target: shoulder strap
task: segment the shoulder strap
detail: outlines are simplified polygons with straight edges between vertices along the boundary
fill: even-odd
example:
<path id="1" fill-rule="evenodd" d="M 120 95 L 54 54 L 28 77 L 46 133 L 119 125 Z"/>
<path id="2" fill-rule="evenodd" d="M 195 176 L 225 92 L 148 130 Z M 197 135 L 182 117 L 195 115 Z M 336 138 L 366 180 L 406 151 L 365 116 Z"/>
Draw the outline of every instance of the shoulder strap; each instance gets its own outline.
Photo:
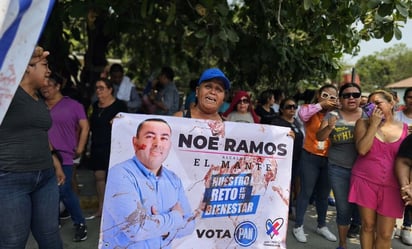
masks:
<path id="1" fill-rule="evenodd" d="M 188 108 L 190 109 L 183 110 L 182 114 L 184 114 L 182 116 L 184 117 L 191 118 L 190 107 Z"/>

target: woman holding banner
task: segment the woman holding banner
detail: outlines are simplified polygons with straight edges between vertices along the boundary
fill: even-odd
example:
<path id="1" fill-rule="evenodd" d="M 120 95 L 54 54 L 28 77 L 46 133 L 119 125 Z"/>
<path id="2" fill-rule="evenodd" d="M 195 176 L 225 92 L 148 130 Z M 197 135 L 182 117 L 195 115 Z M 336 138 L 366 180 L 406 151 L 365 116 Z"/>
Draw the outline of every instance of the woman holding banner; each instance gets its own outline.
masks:
<path id="1" fill-rule="evenodd" d="M 297 196 L 300 191 L 300 175 L 299 162 L 303 144 L 304 134 L 303 130 L 299 122 L 296 118 L 296 114 L 298 106 L 293 98 L 285 98 L 280 102 L 279 107 L 279 116 L 277 116 L 270 121 L 270 124 L 279 126 L 288 127 L 291 129 L 291 136 L 294 140 L 293 149 L 292 170 L 291 183 L 290 208 L 289 213 L 293 218 L 296 214 L 296 200 Z"/>
<path id="2" fill-rule="evenodd" d="M 223 104 L 225 96 L 225 91 L 228 91 L 230 88 L 230 82 L 221 70 L 217 68 L 211 68 L 204 71 L 201 76 L 197 86 L 196 91 L 197 103 L 193 106 L 186 110 L 175 113 L 174 116 L 202 119 L 206 119 L 220 121 L 224 121 L 218 111 L 221 105 Z"/>
<path id="3" fill-rule="evenodd" d="M 46 105 L 37 93 L 40 88 L 48 85 L 48 78 L 51 72 L 46 57 L 50 54 L 41 47 L 36 47 L 28 64 L 22 78 L 0 127 L 0 225 L 0 241 L 2 249 L 25 248 L 29 235 L 31 231 L 40 248 L 45 249 L 58 249 L 63 248 L 58 225 L 59 207 L 59 190 L 58 185 L 63 184 L 65 177 L 57 156 L 51 148 L 48 139 L 48 131 L 51 126 L 51 118 Z"/>

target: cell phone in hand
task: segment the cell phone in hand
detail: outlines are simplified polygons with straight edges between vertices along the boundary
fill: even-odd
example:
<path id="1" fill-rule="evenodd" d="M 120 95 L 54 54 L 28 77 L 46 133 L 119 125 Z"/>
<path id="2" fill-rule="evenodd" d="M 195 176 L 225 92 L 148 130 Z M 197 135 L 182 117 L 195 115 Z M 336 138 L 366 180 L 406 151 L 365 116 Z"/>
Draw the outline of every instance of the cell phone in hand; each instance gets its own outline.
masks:
<path id="1" fill-rule="evenodd" d="M 364 112 L 365 112 L 368 117 L 372 117 L 371 116 L 376 106 L 374 103 L 369 103 L 365 104 L 362 108 Z"/>

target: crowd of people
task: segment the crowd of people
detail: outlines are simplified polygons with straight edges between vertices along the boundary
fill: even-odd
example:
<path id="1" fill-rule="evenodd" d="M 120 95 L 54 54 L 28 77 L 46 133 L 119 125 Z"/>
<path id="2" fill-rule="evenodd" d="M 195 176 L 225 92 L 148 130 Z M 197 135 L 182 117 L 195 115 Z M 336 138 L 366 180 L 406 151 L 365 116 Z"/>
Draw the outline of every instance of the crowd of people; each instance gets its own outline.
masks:
<path id="1" fill-rule="evenodd" d="M 316 232 L 327 240 L 338 243 L 338 249 L 347 249 L 347 237 L 352 236 L 354 231 L 359 231 L 362 249 L 389 248 L 394 233 L 398 232 L 404 244 L 412 245 L 411 224 L 412 186 L 411 180 L 412 154 L 411 138 L 412 126 L 412 87 L 405 91 L 403 109 L 395 111 L 396 104 L 393 94 L 384 90 L 376 90 L 365 98 L 359 85 L 354 83 L 343 84 L 338 88 L 330 83 L 319 88 L 311 103 L 300 104 L 299 100 L 288 96 L 280 89 L 268 89 L 261 92 L 257 100 L 251 99 L 252 93 L 242 89 L 233 90 L 229 80 L 219 68 L 206 69 L 197 81 L 192 79 L 186 101 L 183 105 L 174 81 L 175 73 L 171 67 L 163 67 L 158 75 L 149 81 L 143 91 L 139 92 L 120 64 L 112 64 L 106 75 L 95 82 L 95 90 L 90 111 L 76 101 L 61 93 L 65 79 L 50 70 L 46 59 L 48 52 L 37 46 L 0 128 L 0 201 L 0 221 L 9 225 L 0 227 L 0 240 L 3 248 L 24 248 L 30 230 L 41 248 L 63 248 L 59 233 L 59 200 L 64 204 L 76 228 L 73 241 L 79 242 L 87 239 L 86 220 L 102 217 L 102 212 L 118 212 L 114 206 L 107 207 L 104 203 L 106 184 L 117 187 L 115 182 L 108 182 L 112 119 L 120 112 L 139 113 L 233 122 L 243 122 L 288 127 L 294 142 L 290 199 L 290 216 L 295 222 L 292 233 L 296 240 L 303 243 L 308 242 L 304 230 L 304 219 L 308 206 L 313 198 L 317 214 L 317 225 Z M 155 143 L 169 144 L 170 128 L 163 120 L 152 119 L 139 128 L 134 141 L 136 156 L 121 167 L 114 168 L 121 171 L 136 163 L 141 170 L 134 173 L 142 180 L 157 176 L 161 173 L 173 176 L 172 172 L 159 171 L 164 158 L 154 164 L 146 158 L 149 152 L 138 143 L 149 138 L 139 136 L 140 129 L 160 138 Z M 71 183 L 75 173 L 73 160 L 85 155 L 89 140 L 89 153 L 88 168 L 94 171 L 99 206 L 93 215 L 85 217 Z M 331 189 L 336 201 L 336 214 L 337 236 L 330 231 L 325 221 Z M 169 233 L 159 229 L 159 233 L 144 233 L 146 239 L 160 245 L 164 244 Z M 189 216 L 187 206 L 177 205 L 170 211 L 180 223 Z M 123 235 L 110 242 L 127 246 L 127 235 Z M 396 229 L 395 220 L 403 217 L 403 228 Z M 158 215 L 158 209 L 152 209 L 152 215 Z M 161 135 L 154 124 L 164 130 Z M 174 184 L 180 184 L 180 179 L 176 179 Z M 125 208 L 128 200 L 124 198 Z M 113 236 L 121 232 L 116 230 Z M 364 104 L 371 108 L 364 109 Z"/>

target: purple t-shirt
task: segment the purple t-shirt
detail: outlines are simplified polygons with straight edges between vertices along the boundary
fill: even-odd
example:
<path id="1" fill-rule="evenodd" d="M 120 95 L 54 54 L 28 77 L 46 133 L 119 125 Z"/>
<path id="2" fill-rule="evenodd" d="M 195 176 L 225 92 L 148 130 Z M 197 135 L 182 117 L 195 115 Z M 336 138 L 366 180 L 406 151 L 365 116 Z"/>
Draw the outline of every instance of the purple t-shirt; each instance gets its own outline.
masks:
<path id="1" fill-rule="evenodd" d="M 78 140 L 78 135 L 79 121 L 82 120 L 87 119 L 83 106 L 78 102 L 66 96 L 65 96 L 55 105 L 54 105 L 50 111 L 50 113 L 52 120 L 52 125 L 48 132 L 49 139 L 54 149 L 59 151 L 63 159 L 63 165 L 72 165 Z"/>

